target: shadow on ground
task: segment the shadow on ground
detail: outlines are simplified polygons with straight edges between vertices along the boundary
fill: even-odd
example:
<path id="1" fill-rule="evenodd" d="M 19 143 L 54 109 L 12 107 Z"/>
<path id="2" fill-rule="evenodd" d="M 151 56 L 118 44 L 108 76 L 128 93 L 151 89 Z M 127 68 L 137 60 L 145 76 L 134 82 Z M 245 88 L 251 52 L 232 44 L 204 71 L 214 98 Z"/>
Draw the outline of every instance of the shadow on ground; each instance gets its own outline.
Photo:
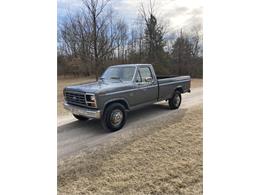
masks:
<path id="1" fill-rule="evenodd" d="M 174 112 L 179 112 L 181 109 L 178 111 L 170 110 L 167 104 L 153 104 L 137 110 L 129 112 L 127 115 L 127 125 L 128 127 L 135 123 L 144 119 L 148 119 L 154 116 L 161 115 L 165 113 Z M 108 132 L 102 128 L 101 121 L 96 119 L 90 119 L 92 120 L 84 121 L 74 121 L 68 124 L 62 125 L 58 127 L 58 133 L 61 133 L 65 131 L 69 131 L 71 130 L 75 131 L 75 129 L 81 131 L 91 132 L 95 134 L 103 134 L 110 133 Z"/>

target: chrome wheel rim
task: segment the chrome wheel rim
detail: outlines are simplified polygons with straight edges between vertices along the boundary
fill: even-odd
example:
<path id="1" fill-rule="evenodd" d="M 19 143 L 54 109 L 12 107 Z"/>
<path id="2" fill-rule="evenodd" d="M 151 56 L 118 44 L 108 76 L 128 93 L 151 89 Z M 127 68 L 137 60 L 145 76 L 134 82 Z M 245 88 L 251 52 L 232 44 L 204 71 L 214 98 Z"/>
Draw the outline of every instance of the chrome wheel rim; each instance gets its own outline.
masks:
<path id="1" fill-rule="evenodd" d="M 123 119 L 123 114 L 121 110 L 117 109 L 113 110 L 110 117 L 110 122 L 111 120 L 112 125 L 116 126 L 120 125 Z"/>

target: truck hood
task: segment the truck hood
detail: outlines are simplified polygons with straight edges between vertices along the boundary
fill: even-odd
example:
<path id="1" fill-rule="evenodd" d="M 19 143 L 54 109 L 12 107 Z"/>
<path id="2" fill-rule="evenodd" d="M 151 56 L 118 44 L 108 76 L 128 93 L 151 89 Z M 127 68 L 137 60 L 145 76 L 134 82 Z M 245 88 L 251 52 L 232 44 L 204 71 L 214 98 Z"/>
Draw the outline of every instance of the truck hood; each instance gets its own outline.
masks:
<path id="1" fill-rule="evenodd" d="M 85 84 L 81 84 L 72 86 L 69 86 L 65 87 L 65 90 L 81 92 L 86 93 L 93 93 L 95 94 L 112 92 L 120 90 L 123 90 L 132 88 L 132 86 L 131 82 L 119 82 L 121 81 L 109 82 L 99 81 L 97 82 L 89 83 Z"/>

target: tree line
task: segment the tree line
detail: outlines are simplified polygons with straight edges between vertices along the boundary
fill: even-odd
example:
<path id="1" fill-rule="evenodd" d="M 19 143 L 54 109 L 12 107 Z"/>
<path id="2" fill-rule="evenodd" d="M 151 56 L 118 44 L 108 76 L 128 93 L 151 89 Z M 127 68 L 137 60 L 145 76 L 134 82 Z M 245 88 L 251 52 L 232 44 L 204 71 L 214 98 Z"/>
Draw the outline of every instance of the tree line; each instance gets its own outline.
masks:
<path id="1" fill-rule="evenodd" d="M 76 13 L 68 13 L 66 17 L 58 26 L 58 52 L 57 56 L 58 64 L 58 75 L 64 75 L 85 76 L 94 75 L 97 79 L 107 66 L 115 64 L 136 63 L 149 63 L 154 65 L 155 71 L 159 74 L 181 75 L 188 74 L 194 77 L 202 78 L 203 58 L 203 53 L 201 36 L 198 28 L 187 33 L 180 30 L 174 33 L 167 31 L 167 26 L 160 22 L 156 16 L 154 4 L 150 3 L 149 9 L 145 7 L 142 3 L 139 10 L 139 16 L 135 23 L 130 25 L 123 19 L 116 16 L 117 13 L 112 9 L 110 0 L 83 0 L 83 8 Z"/>

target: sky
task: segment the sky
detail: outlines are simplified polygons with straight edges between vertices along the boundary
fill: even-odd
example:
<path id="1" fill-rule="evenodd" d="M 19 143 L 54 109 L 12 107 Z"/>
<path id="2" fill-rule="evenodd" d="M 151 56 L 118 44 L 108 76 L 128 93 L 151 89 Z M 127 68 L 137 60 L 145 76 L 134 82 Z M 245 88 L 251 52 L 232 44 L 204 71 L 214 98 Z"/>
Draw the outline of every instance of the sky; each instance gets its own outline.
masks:
<path id="1" fill-rule="evenodd" d="M 167 29 L 172 32 L 182 29 L 187 31 L 191 30 L 196 26 L 200 25 L 202 28 L 203 20 L 202 22 L 203 13 L 202 0 L 155 0 L 156 10 L 156 15 L 159 19 L 163 19 L 164 22 L 167 23 Z M 140 7 L 141 3 L 148 6 L 149 0 L 111 0 L 111 4 L 113 8 L 119 16 L 123 18 L 130 24 L 134 23 L 138 15 L 138 11 Z M 58 22 L 62 21 L 68 10 L 73 13 L 80 9 L 82 5 L 82 0 L 58 0 Z"/>

